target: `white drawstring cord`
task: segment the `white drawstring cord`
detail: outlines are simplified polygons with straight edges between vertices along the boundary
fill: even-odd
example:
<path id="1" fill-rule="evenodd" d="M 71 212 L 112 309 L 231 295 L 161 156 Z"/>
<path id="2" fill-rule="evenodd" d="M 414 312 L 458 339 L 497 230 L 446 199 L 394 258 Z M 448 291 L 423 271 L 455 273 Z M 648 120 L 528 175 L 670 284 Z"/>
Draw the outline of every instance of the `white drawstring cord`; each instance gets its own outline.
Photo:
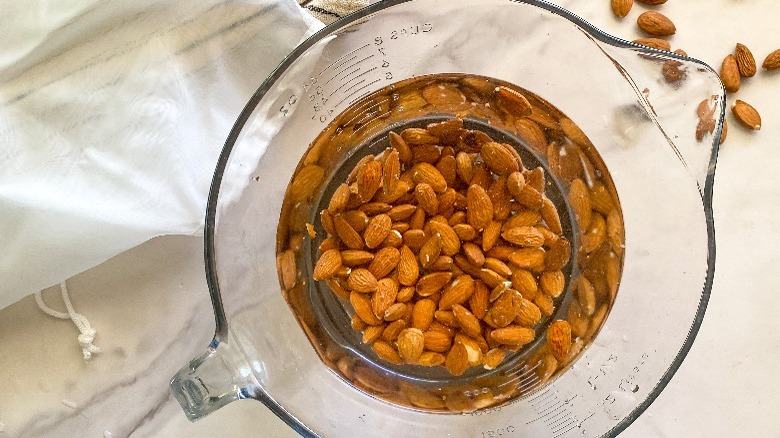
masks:
<path id="1" fill-rule="evenodd" d="M 94 353 L 100 352 L 100 349 L 93 344 L 96 332 L 91 326 L 86 317 L 76 312 L 70 300 L 66 284 L 64 280 L 60 285 L 63 300 L 67 310 L 67 313 L 57 311 L 47 306 L 43 300 L 41 292 L 34 293 L 36 304 L 43 312 L 55 318 L 72 320 L 80 332 L 78 337 L 78 341 L 82 349 L 83 357 L 85 361 L 89 361 Z"/>

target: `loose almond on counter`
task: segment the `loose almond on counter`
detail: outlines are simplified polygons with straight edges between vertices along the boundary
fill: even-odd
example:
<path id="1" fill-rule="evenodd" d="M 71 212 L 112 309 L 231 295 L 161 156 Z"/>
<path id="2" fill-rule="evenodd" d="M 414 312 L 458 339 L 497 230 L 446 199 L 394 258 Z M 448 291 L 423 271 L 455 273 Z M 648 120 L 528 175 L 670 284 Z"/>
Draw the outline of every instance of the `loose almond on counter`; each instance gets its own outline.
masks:
<path id="1" fill-rule="evenodd" d="M 780 49 L 777 49 L 769 54 L 765 59 L 762 64 L 762 68 L 768 71 L 780 69 Z"/>
<path id="2" fill-rule="evenodd" d="M 735 50 L 735 57 L 740 74 L 744 77 L 751 77 L 755 75 L 757 71 L 755 59 L 751 51 L 744 45 L 737 42 Z"/>
<path id="3" fill-rule="evenodd" d="M 630 11 L 633 5 L 633 0 L 611 0 L 611 6 L 614 13 L 617 17 L 622 18 L 626 16 Z"/>
<path id="4" fill-rule="evenodd" d="M 720 72 L 720 76 L 726 91 L 733 93 L 738 91 L 740 87 L 740 74 L 736 59 L 733 55 L 729 54 L 723 60 Z"/>
<path id="5" fill-rule="evenodd" d="M 753 130 L 760 130 L 761 126 L 761 117 L 757 110 L 742 100 L 736 100 L 732 106 L 732 112 L 736 119 L 744 126 Z"/>
<path id="6" fill-rule="evenodd" d="M 637 22 L 638 26 L 644 31 L 655 36 L 669 36 L 676 33 L 676 28 L 672 21 L 664 15 L 655 11 L 648 11 L 643 13 L 638 17 Z"/>

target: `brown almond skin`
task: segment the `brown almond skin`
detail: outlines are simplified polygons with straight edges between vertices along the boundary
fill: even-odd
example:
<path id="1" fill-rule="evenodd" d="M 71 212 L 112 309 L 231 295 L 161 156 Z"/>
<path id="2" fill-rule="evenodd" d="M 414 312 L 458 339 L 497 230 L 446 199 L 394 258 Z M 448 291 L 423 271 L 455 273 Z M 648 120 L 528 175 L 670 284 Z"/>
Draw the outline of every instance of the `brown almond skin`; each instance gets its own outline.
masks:
<path id="1" fill-rule="evenodd" d="M 655 11 L 648 11 L 643 13 L 638 17 L 637 22 L 638 26 L 644 31 L 655 36 L 669 36 L 676 33 L 676 28 L 672 21 L 668 19 L 665 15 Z"/>
<path id="2" fill-rule="evenodd" d="M 611 0 L 611 6 L 613 11 L 617 17 L 622 18 L 628 15 L 633 5 L 633 0 Z"/>
<path id="3" fill-rule="evenodd" d="M 737 42 L 735 50 L 735 57 L 740 74 L 744 77 L 751 77 L 755 75 L 757 70 L 754 56 L 747 46 Z"/>
<path id="4" fill-rule="evenodd" d="M 756 130 L 760 130 L 761 126 L 761 119 L 760 115 L 756 109 L 742 100 L 736 100 L 732 107 L 733 116 L 744 126 L 749 129 Z"/>
<path id="5" fill-rule="evenodd" d="M 740 87 L 740 75 L 736 59 L 733 55 L 729 54 L 723 60 L 720 72 L 720 77 L 727 92 L 734 93 L 738 91 Z"/>
<path id="6" fill-rule="evenodd" d="M 642 38 L 633 40 L 634 43 L 661 50 L 670 51 L 671 47 L 670 43 L 666 40 L 659 38 L 648 37 L 650 38 Z"/>
<path id="7" fill-rule="evenodd" d="M 656 5 L 660 5 L 666 3 L 667 0 L 635 0 L 638 2 L 647 5 L 651 5 L 655 6 Z"/>
<path id="8" fill-rule="evenodd" d="M 769 54 L 765 59 L 762 64 L 762 68 L 768 71 L 780 69 L 780 49 L 777 49 Z"/>

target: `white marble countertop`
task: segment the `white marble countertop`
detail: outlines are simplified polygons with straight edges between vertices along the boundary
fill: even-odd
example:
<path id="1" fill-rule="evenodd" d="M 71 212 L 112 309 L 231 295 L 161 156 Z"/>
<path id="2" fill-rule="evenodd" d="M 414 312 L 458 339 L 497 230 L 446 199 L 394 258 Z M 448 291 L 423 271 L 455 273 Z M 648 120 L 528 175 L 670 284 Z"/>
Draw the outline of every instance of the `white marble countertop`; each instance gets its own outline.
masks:
<path id="1" fill-rule="evenodd" d="M 40 313 L 30 296 L 0 312 L 0 437 L 173 437 L 297 436 L 260 404 L 250 400 L 234 403 L 196 423 L 189 423 L 168 389 L 168 380 L 186 361 L 200 353 L 212 337 L 214 325 L 202 267 L 202 241 L 195 237 L 163 237 L 152 240 L 68 281 L 76 309 L 89 317 L 99 334 L 95 342 L 104 351 L 85 365 L 76 342 L 75 327 Z M 760 132 L 748 132 L 731 122 L 728 139 L 719 152 L 714 201 L 717 248 L 715 283 L 703 325 L 692 350 L 667 388 L 643 415 L 622 435 L 627 437 L 686 436 L 718 437 L 774 435 L 780 430 L 780 373 L 780 335 L 776 317 L 780 304 L 779 284 L 773 270 L 780 260 L 777 243 L 780 220 L 776 207 L 780 194 L 780 155 L 777 148 L 780 141 L 780 71 L 747 79 L 735 97 L 751 102 L 762 114 L 764 125 Z M 742 2 L 727 0 L 671 0 L 660 9 L 675 21 L 678 31 L 671 44 L 717 67 L 738 41 L 748 45 L 761 63 L 765 55 L 780 46 L 775 20 L 780 16 L 780 2 L 765 0 Z M 620 22 L 610 13 L 608 0 L 559 0 L 561 4 L 607 32 L 630 40 L 640 36 L 633 21 L 644 8 L 637 3 L 628 18 Z"/>

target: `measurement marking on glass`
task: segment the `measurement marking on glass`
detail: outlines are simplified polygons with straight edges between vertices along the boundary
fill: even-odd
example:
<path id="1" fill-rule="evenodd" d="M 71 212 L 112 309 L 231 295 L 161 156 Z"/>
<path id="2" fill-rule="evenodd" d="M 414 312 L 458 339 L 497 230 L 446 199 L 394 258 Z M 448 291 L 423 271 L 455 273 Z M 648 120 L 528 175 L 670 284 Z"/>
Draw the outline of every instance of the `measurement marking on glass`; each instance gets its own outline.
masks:
<path id="1" fill-rule="evenodd" d="M 558 438 L 564 435 L 572 430 L 577 428 L 578 427 L 576 423 L 569 428 L 553 436 L 553 438 Z"/>
<path id="2" fill-rule="evenodd" d="M 340 102 L 336 104 L 336 108 L 337 107 L 347 99 L 356 93 L 363 89 L 380 81 L 380 79 L 377 79 L 355 90 L 350 94 L 344 97 Z"/>
<path id="3" fill-rule="evenodd" d="M 324 83 L 327 85 L 334 79 L 339 76 L 343 72 L 348 70 L 348 68 L 344 68 L 340 73 L 338 73 L 330 79 Z M 344 79 L 354 73 L 359 71 L 362 69 L 359 67 L 357 68 L 346 75 L 341 79 Z"/>
<path id="4" fill-rule="evenodd" d="M 357 61 L 353 63 L 346 65 L 344 69 L 350 69 L 367 60 L 376 56 L 372 54 Z M 347 60 L 338 67 L 340 67 L 353 60 L 358 57 L 357 56 L 356 54 L 355 56 Z M 336 76 L 338 75 L 334 75 L 334 77 Z"/>
<path id="5" fill-rule="evenodd" d="M 326 71 L 345 58 L 357 52 L 370 46 L 370 44 L 367 44 L 354 50 L 346 54 L 334 61 L 320 72 L 319 75 L 320 76 Z"/>
<path id="6" fill-rule="evenodd" d="M 543 402 L 550 397 L 554 396 L 554 393 L 550 392 L 549 389 L 547 389 L 537 396 L 536 396 L 528 401 L 530 401 L 532 406 L 536 407 L 539 404 Z"/>
<path id="7" fill-rule="evenodd" d="M 532 402 L 547 394 L 550 393 L 550 389 L 548 388 L 546 389 L 540 393 L 530 398 L 529 397 L 529 402 Z"/>
<path id="8" fill-rule="evenodd" d="M 552 429 L 556 428 L 562 424 L 572 420 L 570 414 L 569 410 L 562 409 L 558 409 L 556 414 L 551 417 L 545 418 L 545 423 Z"/>
<path id="9" fill-rule="evenodd" d="M 367 80 L 365 79 L 363 79 L 353 84 L 344 90 L 345 93 L 350 90 L 362 84 Z"/>
<path id="10" fill-rule="evenodd" d="M 568 416 L 561 419 L 564 420 L 557 423 L 549 426 L 553 429 L 551 433 L 558 433 L 565 428 L 573 425 L 576 427 L 577 423 L 575 419 L 570 416 Z"/>
<path id="11" fill-rule="evenodd" d="M 329 98 L 331 97 L 338 92 L 344 87 L 348 85 L 352 82 L 360 78 L 363 75 L 358 75 L 353 78 L 349 79 L 350 80 L 344 82 L 337 88 L 330 93 Z M 358 82 L 358 84 L 363 82 L 364 80 L 360 82 Z M 343 90 L 346 92 L 349 88 L 347 90 Z"/>

